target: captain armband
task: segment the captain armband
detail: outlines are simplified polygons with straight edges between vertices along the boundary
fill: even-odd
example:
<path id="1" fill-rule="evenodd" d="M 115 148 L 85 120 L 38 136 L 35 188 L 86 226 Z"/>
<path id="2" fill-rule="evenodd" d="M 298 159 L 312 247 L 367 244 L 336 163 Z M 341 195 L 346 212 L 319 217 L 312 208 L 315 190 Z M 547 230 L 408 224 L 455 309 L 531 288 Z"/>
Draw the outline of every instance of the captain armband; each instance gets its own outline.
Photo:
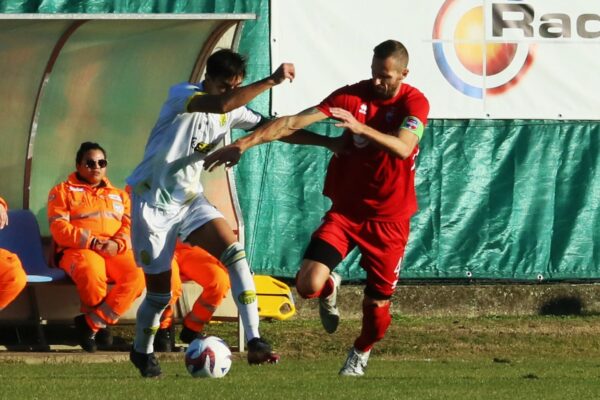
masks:
<path id="1" fill-rule="evenodd" d="M 403 121 L 401 125 L 401 129 L 405 129 L 408 130 L 417 136 L 420 142 L 424 131 L 424 125 L 417 117 L 411 116 L 407 116 Z"/>

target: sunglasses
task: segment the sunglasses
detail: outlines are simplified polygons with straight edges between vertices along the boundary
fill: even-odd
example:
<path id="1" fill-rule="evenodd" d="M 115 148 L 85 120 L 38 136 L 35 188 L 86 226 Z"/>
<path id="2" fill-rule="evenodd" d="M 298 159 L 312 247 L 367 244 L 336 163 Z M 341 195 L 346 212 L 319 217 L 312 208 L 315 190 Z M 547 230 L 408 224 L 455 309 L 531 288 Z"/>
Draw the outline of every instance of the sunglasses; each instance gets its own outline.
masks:
<path id="1" fill-rule="evenodd" d="M 86 167 L 91 169 L 96 168 L 96 165 L 99 168 L 106 168 L 108 164 L 108 161 L 104 159 L 96 160 L 89 159 L 85 161 L 85 163 Z"/>

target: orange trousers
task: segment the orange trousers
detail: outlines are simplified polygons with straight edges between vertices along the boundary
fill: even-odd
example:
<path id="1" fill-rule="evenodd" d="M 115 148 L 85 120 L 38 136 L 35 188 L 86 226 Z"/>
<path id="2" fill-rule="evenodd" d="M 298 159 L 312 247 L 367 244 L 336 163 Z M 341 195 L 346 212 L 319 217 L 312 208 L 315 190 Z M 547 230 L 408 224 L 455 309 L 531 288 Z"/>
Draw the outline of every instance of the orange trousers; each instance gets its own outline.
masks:
<path id="1" fill-rule="evenodd" d="M 145 281 L 142 269 L 137 267 L 131 249 L 112 257 L 104 257 L 95 251 L 87 249 L 66 249 L 60 261 L 59 265 L 74 281 L 78 291 L 82 305 L 81 310 L 85 313 L 88 324 L 95 330 L 106 327 L 107 324 L 115 324 L 123 313 L 128 310 L 136 298 L 140 296 L 145 286 Z M 112 289 L 107 288 L 109 283 L 114 283 Z"/>
<path id="2" fill-rule="evenodd" d="M 220 261 L 200 247 L 192 246 L 186 243 L 178 242 L 175 251 L 175 260 L 179 268 L 179 274 L 182 281 L 191 280 L 199 284 L 203 289 L 201 294 L 194 304 L 191 311 L 184 319 L 184 325 L 196 332 L 200 332 L 204 329 L 204 324 L 209 322 L 218 306 L 219 306 L 229 290 L 230 284 L 228 273 L 226 269 Z M 181 280 L 179 283 L 179 291 L 175 299 L 176 294 L 174 290 L 172 300 L 173 304 L 181 294 Z M 161 323 L 161 328 L 165 328 L 169 326 Z M 172 288 L 173 284 L 174 277 L 172 277 Z"/>
<path id="3" fill-rule="evenodd" d="M 174 258 L 171 265 L 171 299 L 167 307 L 163 312 L 160 323 L 159 329 L 166 329 L 170 327 L 173 322 L 174 306 L 177 301 L 182 293 L 182 284 L 180 276 L 180 272 L 179 265 Z"/>
<path id="4" fill-rule="evenodd" d="M 20 260 L 16 254 L 4 249 L 0 249 L 0 310 L 4 309 L 9 304 L 15 299 L 25 286 L 27 281 L 27 277 Z"/>

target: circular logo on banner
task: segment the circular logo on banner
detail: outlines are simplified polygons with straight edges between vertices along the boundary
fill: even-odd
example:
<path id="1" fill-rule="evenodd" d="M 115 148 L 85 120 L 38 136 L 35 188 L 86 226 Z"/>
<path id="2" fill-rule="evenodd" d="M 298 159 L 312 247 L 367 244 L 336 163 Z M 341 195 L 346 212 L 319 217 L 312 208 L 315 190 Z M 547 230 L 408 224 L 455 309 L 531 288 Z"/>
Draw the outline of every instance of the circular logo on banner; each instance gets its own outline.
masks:
<path id="1" fill-rule="evenodd" d="M 488 16 L 481 0 L 446 0 L 438 12 L 433 31 L 433 52 L 438 67 L 445 79 L 455 88 L 466 95 L 475 98 L 483 98 L 484 94 L 491 95 L 500 94 L 515 86 L 527 71 L 533 62 L 533 47 L 528 43 L 501 38 L 506 26 L 496 32 L 492 28 L 493 18 L 502 18 L 491 8 Z M 515 0 L 511 3 L 518 3 L 523 0 Z"/>

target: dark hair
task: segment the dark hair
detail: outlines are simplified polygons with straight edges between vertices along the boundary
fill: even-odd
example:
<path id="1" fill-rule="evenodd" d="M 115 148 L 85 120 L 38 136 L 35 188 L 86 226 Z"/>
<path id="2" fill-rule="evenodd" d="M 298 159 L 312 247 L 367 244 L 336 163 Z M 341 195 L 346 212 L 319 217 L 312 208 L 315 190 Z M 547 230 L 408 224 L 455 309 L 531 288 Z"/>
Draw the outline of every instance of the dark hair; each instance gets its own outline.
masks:
<path id="1" fill-rule="evenodd" d="M 212 54 L 207 61 L 206 74 L 212 78 L 231 78 L 236 76 L 240 76 L 244 77 L 246 73 L 246 59 L 241 55 L 229 49 L 221 49 Z"/>
<path id="2" fill-rule="evenodd" d="M 77 151 L 76 158 L 76 164 L 80 164 L 83 158 L 84 154 L 91 150 L 99 150 L 103 152 L 105 159 L 107 155 L 105 150 L 98 143 L 90 142 L 83 142 L 80 146 L 79 150 Z"/>
<path id="3" fill-rule="evenodd" d="M 386 40 L 378 45 L 373 49 L 374 57 L 380 59 L 385 59 L 389 57 L 393 57 L 402 62 L 405 66 L 408 64 L 409 58 L 408 52 L 405 46 L 400 42 L 393 40 Z"/>

